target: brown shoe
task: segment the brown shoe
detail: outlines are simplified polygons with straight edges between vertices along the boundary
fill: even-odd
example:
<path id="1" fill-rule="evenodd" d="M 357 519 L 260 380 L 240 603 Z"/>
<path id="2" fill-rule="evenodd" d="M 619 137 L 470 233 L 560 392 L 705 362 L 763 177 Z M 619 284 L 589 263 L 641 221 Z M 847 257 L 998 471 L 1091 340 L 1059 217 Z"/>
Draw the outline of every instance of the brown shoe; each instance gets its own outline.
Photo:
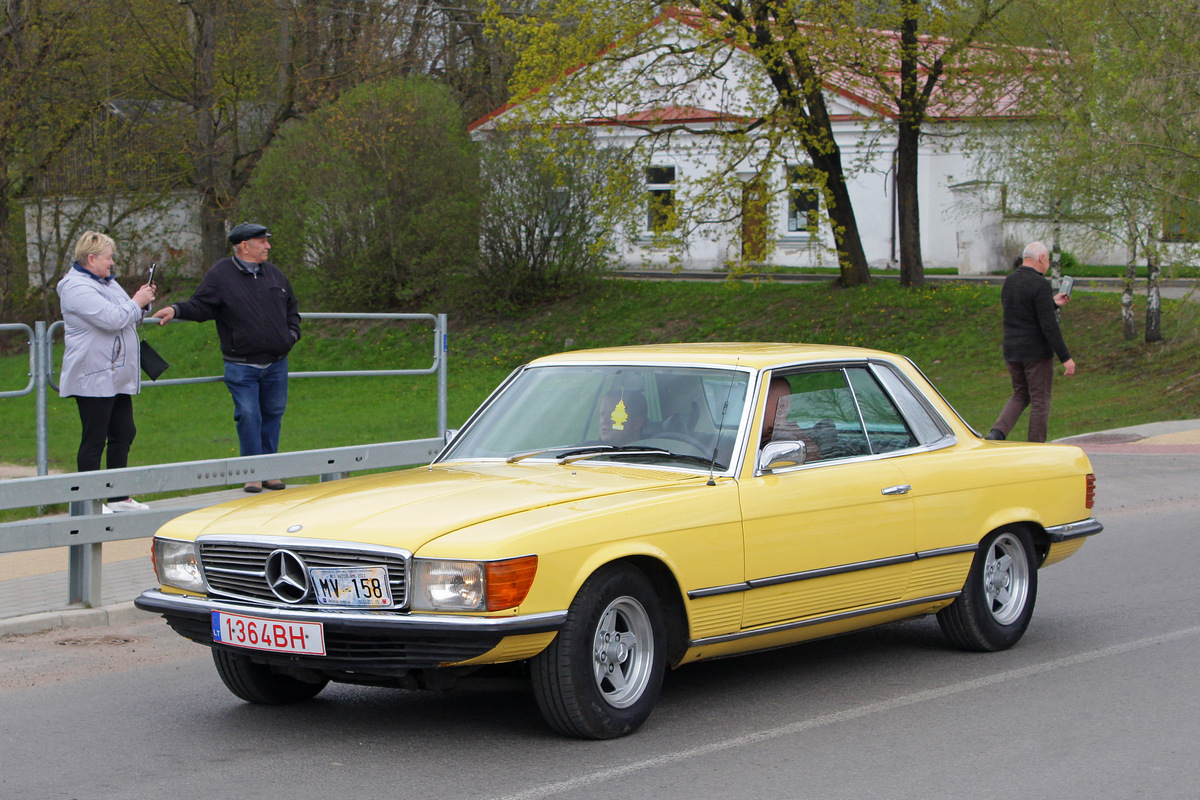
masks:
<path id="1" fill-rule="evenodd" d="M 243 488 L 244 491 L 250 493 L 258 493 L 262 492 L 262 482 L 257 481 L 246 482 Z"/>
<path id="2" fill-rule="evenodd" d="M 280 480 L 269 480 L 263 482 L 263 488 L 270 490 L 281 490 L 286 488 L 286 484 Z"/>

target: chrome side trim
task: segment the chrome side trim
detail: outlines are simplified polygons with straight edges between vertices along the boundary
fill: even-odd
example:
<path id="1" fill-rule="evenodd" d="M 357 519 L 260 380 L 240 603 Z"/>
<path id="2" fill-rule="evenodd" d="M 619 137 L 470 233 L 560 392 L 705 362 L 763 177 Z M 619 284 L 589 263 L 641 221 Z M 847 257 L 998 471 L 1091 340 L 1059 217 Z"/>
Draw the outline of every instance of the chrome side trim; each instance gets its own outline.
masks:
<path id="1" fill-rule="evenodd" d="M 393 629 L 398 632 L 419 631 L 453 634 L 470 634 L 513 635 L 557 631 L 567 618 L 567 610 L 520 616 L 497 618 L 387 612 L 339 611 L 312 611 L 304 609 L 252 605 L 192 596 L 169 594 L 153 588 L 142 593 L 137 600 L 138 607 L 158 614 L 208 614 L 215 611 L 286 621 L 319 622 L 328 625 L 344 624 Z"/>
<path id="2" fill-rule="evenodd" d="M 1045 530 L 1050 539 L 1051 543 L 1059 543 L 1073 539 L 1097 534 L 1103 530 L 1103 525 L 1093 517 L 1087 519 L 1061 525 L 1047 527 Z"/>
<path id="3" fill-rule="evenodd" d="M 689 599 L 694 599 L 725 594 L 748 591 L 752 589 L 835 575 L 911 562 L 920 558 L 920 553 L 896 556 L 787 574 L 753 579 L 739 583 L 693 590 L 687 593 Z"/>
<path id="4" fill-rule="evenodd" d="M 746 582 L 731 584 L 694 590 L 687 592 L 688 599 L 693 600 L 708 597 L 747 591 L 750 587 Z"/>
<path id="5" fill-rule="evenodd" d="M 974 552 L 979 548 L 976 543 L 917 552 L 911 555 L 896 556 L 844 565 L 755 579 L 744 582 L 693 590 L 687 593 L 688 598 L 692 600 L 701 598 L 748 591 L 752 589 L 869 569 L 895 565 L 925 559 Z"/>
<path id="6" fill-rule="evenodd" d="M 787 631 L 879 613 L 956 598 L 961 592 L 954 592 L 937 595 L 832 614 L 735 633 L 692 640 L 688 644 L 688 648 L 718 644 Z"/>
<path id="7" fill-rule="evenodd" d="M 934 549 L 925 551 L 921 551 L 916 554 L 917 560 L 922 559 L 976 552 L 978 549 L 978 543 Z"/>
<path id="8" fill-rule="evenodd" d="M 817 578 L 906 563 L 916 560 L 916 554 L 909 554 L 849 564 L 763 578 L 752 579 L 747 582 L 749 589 L 757 588 L 812 579 Z"/>

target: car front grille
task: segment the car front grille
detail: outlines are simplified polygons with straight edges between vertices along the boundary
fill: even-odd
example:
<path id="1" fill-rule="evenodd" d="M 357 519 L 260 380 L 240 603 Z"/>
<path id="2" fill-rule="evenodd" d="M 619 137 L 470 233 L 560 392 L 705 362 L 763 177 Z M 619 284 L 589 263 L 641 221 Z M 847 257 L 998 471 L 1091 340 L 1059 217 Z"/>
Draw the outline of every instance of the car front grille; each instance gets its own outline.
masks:
<path id="1" fill-rule="evenodd" d="M 247 541 L 232 539 L 208 540 L 202 539 L 197 542 L 202 569 L 212 594 L 263 602 L 274 606 L 285 605 L 269 586 L 265 575 L 268 557 L 277 550 L 287 550 L 302 559 L 306 567 L 332 567 L 336 568 L 386 566 L 395 609 L 407 607 L 407 583 L 409 555 L 404 551 L 381 548 L 356 548 L 352 545 L 315 544 L 295 541 Z M 316 607 L 311 591 L 298 602 L 285 604 L 294 607 Z"/>

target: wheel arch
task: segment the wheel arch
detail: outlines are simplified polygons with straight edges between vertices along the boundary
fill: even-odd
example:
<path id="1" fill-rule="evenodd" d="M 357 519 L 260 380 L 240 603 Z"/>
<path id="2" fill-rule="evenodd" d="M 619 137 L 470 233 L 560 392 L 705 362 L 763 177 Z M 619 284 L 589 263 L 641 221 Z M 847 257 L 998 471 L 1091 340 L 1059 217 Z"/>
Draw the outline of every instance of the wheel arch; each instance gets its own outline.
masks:
<path id="1" fill-rule="evenodd" d="M 688 632 L 689 628 L 682 590 L 676 577 L 667 564 L 659 559 L 646 555 L 630 555 L 608 563 L 628 563 L 646 575 L 654 589 L 660 603 L 667 629 L 665 633 L 667 637 L 667 663 L 672 666 L 678 665 L 687 648 Z"/>
<path id="2" fill-rule="evenodd" d="M 1051 542 L 1048 534 L 1042 525 L 1034 521 L 1027 520 L 1011 522 L 1000 526 L 989 533 L 1002 529 L 1020 528 L 1026 531 L 1030 536 L 1036 552 L 1036 562 L 1039 567 L 1043 564 L 1049 553 Z"/>
<path id="3" fill-rule="evenodd" d="M 1026 510 L 1026 514 L 1016 513 L 994 516 L 988 521 L 978 538 L 977 542 L 982 543 L 988 536 L 1002 529 L 1020 528 L 1028 532 L 1033 542 L 1036 552 L 1038 567 L 1042 565 L 1049 553 L 1051 542 L 1044 526 L 1035 519 L 1031 510 Z"/>

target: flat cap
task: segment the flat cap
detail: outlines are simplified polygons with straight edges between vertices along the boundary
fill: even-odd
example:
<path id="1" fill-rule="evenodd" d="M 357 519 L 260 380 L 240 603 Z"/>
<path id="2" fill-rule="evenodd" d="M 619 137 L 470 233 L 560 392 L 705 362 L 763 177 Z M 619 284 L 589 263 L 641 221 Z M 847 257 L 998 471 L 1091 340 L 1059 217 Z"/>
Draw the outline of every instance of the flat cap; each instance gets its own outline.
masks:
<path id="1" fill-rule="evenodd" d="M 242 223 L 233 228 L 228 235 L 228 241 L 232 244 L 237 244 L 247 240 L 266 237 L 270 237 L 271 235 L 266 226 L 253 223 Z"/>

